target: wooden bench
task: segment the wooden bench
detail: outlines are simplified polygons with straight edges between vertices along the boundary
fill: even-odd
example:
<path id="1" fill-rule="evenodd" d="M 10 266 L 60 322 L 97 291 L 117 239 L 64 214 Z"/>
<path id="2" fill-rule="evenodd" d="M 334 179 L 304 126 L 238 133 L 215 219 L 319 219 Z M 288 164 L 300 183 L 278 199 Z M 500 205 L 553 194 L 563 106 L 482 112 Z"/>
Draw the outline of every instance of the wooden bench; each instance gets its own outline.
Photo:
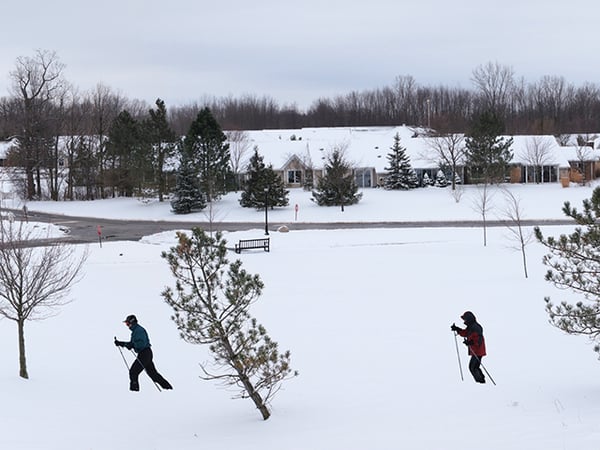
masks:
<path id="1" fill-rule="evenodd" d="M 239 254 L 242 250 L 253 249 L 262 249 L 267 252 L 271 251 L 270 250 L 270 238 L 262 238 L 258 239 L 240 240 L 235 246 L 235 252 Z"/>

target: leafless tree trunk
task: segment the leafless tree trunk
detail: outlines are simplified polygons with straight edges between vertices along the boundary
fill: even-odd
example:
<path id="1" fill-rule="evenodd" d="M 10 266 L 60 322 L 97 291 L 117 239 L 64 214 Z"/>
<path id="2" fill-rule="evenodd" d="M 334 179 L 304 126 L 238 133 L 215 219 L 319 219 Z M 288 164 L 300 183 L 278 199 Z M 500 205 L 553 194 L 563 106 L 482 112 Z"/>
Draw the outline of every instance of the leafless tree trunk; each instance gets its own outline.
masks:
<path id="1" fill-rule="evenodd" d="M 236 179 L 236 191 L 241 188 L 241 167 L 244 158 L 250 148 L 251 144 L 248 132 L 239 130 L 225 131 L 227 139 L 230 144 L 229 150 L 230 150 L 231 167 Z"/>
<path id="2" fill-rule="evenodd" d="M 426 138 L 427 145 L 432 151 L 437 163 L 450 167 L 452 174 L 451 186 L 453 191 L 456 189 L 456 181 L 457 169 L 460 164 L 464 164 L 465 155 L 464 134 L 445 133 Z M 431 158 L 432 153 L 428 153 L 428 158 Z"/>
<path id="3" fill-rule="evenodd" d="M 502 190 L 506 201 L 506 206 L 504 210 L 504 217 L 508 222 L 506 226 L 510 233 L 512 239 L 516 244 L 514 248 L 521 253 L 525 278 L 528 278 L 527 262 L 526 255 L 526 247 L 533 239 L 533 234 L 524 230 L 523 225 L 524 214 L 520 203 L 520 199 L 507 189 Z"/>
<path id="4" fill-rule="evenodd" d="M 474 204 L 473 206 L 476 212 L 480 214 L 482 218 L 483 230 L 483 243 L 485 247 L 487 244 L 487 220 L 488 214 L 492 209 L 492 200 L 493 196 L 490 190 L 490 186 L 488 183 L 484 183 L 482 186 L 478 186 L 477 198 L 474 200 Z"/>
<path id="5" fill-rule="evenodd" d="M 89 95 L 92 105 L 91 130 L 91 134 L 98 137 L 97 146 L 94 150 L 94 155 L 98 162 L 98 172 L 99 194 L 100 198 L 106 198 L 108 195 L 106 191 L 106 136 L 113 121 L 124 107 L 126 102 L 124 98 L 119 95 L 112 92 L 111 88 L 99 83 Z"/>
<path id="6" fill-rule="evenodd" d="M 472 75 L 472 80 L 476 87 L 479 91 L 481 96 L 483 109 L 494 112 L 504 119 L 507 107 L 510 102 L 510 98 L 515 84 L 514 79 L 514 72 L 512 67 L 502 65 L 497 62 L 489 62 L 484 65 L 481 65 L 474 69 Z"/>
<path id="7" fill-rule="evenodd" d="M 19 356 L 19 375 L 23 378 L 29 378 L 26 361 L 24 326 L 27 320 L 40 320 L 52 316 L 56 309 L 68 302 L 67 296 L 72 285 L 79 280 L 80 271 L 87 257 L 87 250 L 78 256 L 74 246 L 66 243 L 50 239 L 36 231 L 38 229 L 0 217 L 0 238 L 0 316 L 16 322 L 18 330 Z M 45 246 L 37 246 L 34 240 L 45 239 Z"/>
<path id="8" fill-rule="evenodd" d="M 593 175 L 594 174 L 590 173 L 589 179 L 586 170 L 588 164 L 591 172 L 592 168 L 591 159 L 592 159 L 593 151 L 592 147 L 588 146 L 587 143 L 590 137 L 586 136 L 578 136 L 578 142 L 575 150 L 578 161 L 580 172 L 581 170 L 581 185 L 584 186 L 588 184 L 588 180 L 593 179 Z"/>
<path id="9" fill-rule="evenodd" d="M 21 132 L 19 138 L 21 150 L 21 163 L 24 167 L 27 183 L 27 199 L 42 196 L 40 170 L 42 165 L 50 130 L 49 121 L 51 114 L 52 104 L 64 91 L 65 84 L 62 74 L 65 66 L 60 62 L 56 53 L 45 50 L 37 50 L 33 57 L 19 57 L 16 61 L 16 68 L 9 74 L 12 81 L 12 92 L 19 101 L 21 109 Z"/>

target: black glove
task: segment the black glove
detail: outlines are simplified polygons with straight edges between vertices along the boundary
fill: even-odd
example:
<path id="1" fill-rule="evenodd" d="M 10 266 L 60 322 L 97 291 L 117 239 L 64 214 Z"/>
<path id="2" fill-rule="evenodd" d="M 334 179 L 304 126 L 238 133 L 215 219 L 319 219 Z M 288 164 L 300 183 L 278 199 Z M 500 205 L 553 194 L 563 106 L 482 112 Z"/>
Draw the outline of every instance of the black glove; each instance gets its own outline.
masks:
<path id="1" fill-rule="evenodd" d="M 451 326 L 451 330 L 455 332 L 457 332 L 461 330 L 460 328 L 453 323 Z"/>
<path id="2" fill-rule="evenodd" d="M 125 345 L 125 343 L 121 341 L 119 341 L 115 339 L 114 342 L 115 346 L 120 347 L 124 347 Z"/>
<path id="3" fill-rule="evenodd" d="M 474 342 L 470 340 L 465 339 L 463 342 L 465 345 L 470 346 L 474 345 Z"/>

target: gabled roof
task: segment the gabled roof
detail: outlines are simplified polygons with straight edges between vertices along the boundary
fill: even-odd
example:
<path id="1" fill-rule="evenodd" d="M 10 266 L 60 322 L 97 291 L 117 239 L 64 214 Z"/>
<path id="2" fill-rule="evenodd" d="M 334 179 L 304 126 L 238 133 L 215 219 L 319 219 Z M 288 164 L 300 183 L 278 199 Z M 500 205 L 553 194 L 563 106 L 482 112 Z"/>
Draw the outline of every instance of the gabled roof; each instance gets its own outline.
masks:
<path id="1" fill-rule="evenodd" d="M 413 137 L 424 130 L 414 127 L 402 126 L 398 127 L 350 127 L 316 128 L 248 131 L 248 135 L 251 141 L 251 147 L 257 146 L 259 154 L 263 156 L 266 164 L 272 164 L 275 170 L 283 168 L 292 156 L 296 155 L 302 160 L 311 159 L 314 169 L 321 169 L 324 165 L 327 154 L 335 148 L 344 148 L 347 159 L 356 167 L 373 167 L 379 172 L 383 172 L 388 162 L 386 158 L 394 142 L 394 137 L 397 132 L 401 136 L 400 144 L 407 149 L 407 153 L 411 159 L 411 163 L 420 159 L 419 154 L 425 143 Z M 248 154 L 247 159 L 252 155 Z"/>
<path id="2" fill-rule="evenodd" d="M 335 148 L 345 148 L 348 160 L 357 168 L 368 167 L 382 174 L 388 164 L 387 156 L 394 143 L 394 137 L 397 133 L 400 137 L 400 145 L 405 148 L 412 167 L 416 169 L 434 169 L 438 167 L 438 162 L 430 144 L 431 137 L 426 137 L 426 130 L 418 127 L 401 126 L 395 127 L 350 127 L 312 128 L 248 131 L 248 136 L 251 141 L 251 147 L 257 146 L 259 154 L 263 156 L 266 164 L 272 164 L 275 170 L 282 169 L 294 154 L 302 160 L 311 159 L 315 169 L 321 169 L 325 162 L 326 155 Z M 514 155 L 513 164 L 531 165 L 531 157 L 532 147 L 539 146 L 544 148 L 544 164 L 568 168 L 568 155 L 552 135 L 534 136 L 519 135 L 513 137 L 512 151 Z"/>

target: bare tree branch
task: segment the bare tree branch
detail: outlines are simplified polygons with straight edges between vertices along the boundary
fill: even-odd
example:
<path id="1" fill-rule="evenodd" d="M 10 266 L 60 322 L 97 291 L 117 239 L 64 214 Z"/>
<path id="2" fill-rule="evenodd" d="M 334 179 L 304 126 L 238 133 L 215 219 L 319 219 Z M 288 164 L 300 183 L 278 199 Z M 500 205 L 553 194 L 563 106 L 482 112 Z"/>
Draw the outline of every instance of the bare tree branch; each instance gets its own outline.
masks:
<path id="1" fill-rule="evenodd" d="M 41 320 L 56 314 L 58 308 L 69 302 L 68 296 L 71 286 L 79 280 L 82 267 L 87 257 L 87 249 L 79 255 L 76 247 L 68 243 L 57 241 L 48 246 L 30 246 L 32 240 L 43 238 L 34 228 L 26 225 L 22 222 L 17 223 L 11 220 L 3 220 L 0 216 L 0 316 L 16 322 L 18 327 L 19 345 L 20 377 L 28 378 L 25 350 L 24 325 L 27 320 Z"/>

